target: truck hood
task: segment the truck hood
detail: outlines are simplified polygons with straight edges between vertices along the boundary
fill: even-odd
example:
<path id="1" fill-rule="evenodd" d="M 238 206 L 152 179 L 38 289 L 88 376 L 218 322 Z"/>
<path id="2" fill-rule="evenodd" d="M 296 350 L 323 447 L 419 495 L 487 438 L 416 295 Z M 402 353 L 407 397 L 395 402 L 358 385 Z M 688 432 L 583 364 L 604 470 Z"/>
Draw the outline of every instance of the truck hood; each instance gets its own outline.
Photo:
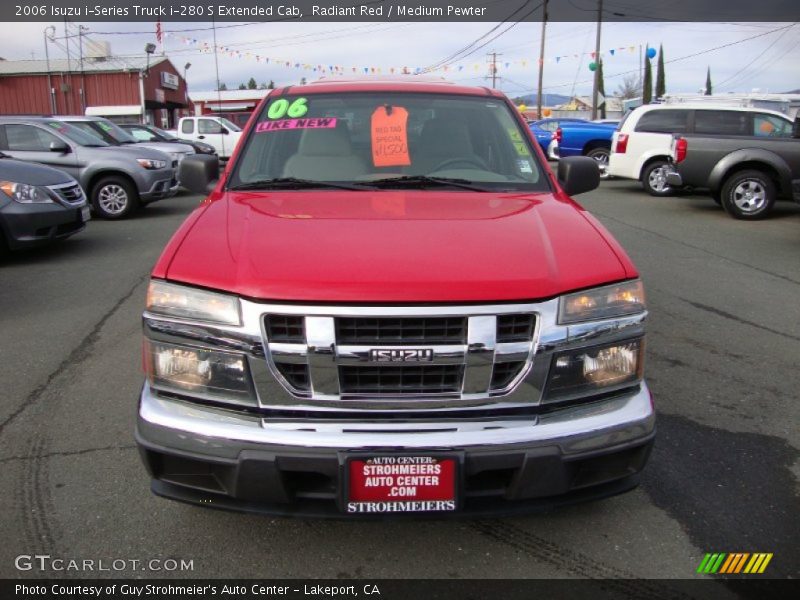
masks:
<path id="1" fill-rule="evenodd" d="M 600 225 L 568 198 L 545 193 L 477 193 L 461 191 L 315 191 L 235 192 L 214 196 L 191 217 L 170 244 L 154 272 L 154 276 L 234 293 L 250 298 L 280 301 L 369 303 L 484 302 L 545 299 L 569 291 L 625 279 L 636 274 L 629 260 Z"/>

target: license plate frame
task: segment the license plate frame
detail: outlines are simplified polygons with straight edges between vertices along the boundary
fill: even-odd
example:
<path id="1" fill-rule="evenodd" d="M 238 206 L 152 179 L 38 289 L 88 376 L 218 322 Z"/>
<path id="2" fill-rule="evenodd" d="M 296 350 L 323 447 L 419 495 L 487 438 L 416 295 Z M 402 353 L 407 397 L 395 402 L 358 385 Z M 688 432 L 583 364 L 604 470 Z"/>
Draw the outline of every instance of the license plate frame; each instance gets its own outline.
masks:
<path id="1" fill-rule="evenodd" d="M 341 487 L 339 497 L 341 511 L 349 515 L 380 516 L 396 515 L 447 514 L 460 511 L 463 497 L 462 481 L 463 457 L 459 452 L 435 450 L 417 450 L 409 452 L 396 451 L 386 452 L 347 452 L 340 455 L 340 477 Z M 393 467 L 387 471 L 414 471 L 410 473 L 377 473 L 371 477 L 392 477 L 397 483 L 397 477 L 440 477 L 437 485 L 427 485 L 431 480 L 416 479 L 417 485 L 387 485 L 385 481 L 379 486 L 366 486 L 367 475 L 353 470 L 366 465 L 371 461 L 374 466 Z M 416 487 L 418 491 L 414 495 L 388 496 L 392 487 Z M 364 494 L 368 487 L 373 487 L 376 495 L 368 499 Z M 400 469 L 400 465 L 423 465 L 417 468 Z M 434 473 L 436 464 L 440 466 L 440 473 Z"/>

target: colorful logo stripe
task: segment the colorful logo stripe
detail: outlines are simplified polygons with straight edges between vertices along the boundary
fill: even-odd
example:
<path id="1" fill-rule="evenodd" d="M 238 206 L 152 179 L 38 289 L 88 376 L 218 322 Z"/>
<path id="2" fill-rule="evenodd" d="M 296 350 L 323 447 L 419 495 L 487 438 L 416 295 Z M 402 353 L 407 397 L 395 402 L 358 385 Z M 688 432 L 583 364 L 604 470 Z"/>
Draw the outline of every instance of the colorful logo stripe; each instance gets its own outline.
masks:
<path id="1" fill-rule="evenodd" d="M 706 574 L 737 574 L 741 573 L 750 574 L 764 573 L 767 566 L 773 557 L 773 553 L 706 553 L 696 572 Z"/>

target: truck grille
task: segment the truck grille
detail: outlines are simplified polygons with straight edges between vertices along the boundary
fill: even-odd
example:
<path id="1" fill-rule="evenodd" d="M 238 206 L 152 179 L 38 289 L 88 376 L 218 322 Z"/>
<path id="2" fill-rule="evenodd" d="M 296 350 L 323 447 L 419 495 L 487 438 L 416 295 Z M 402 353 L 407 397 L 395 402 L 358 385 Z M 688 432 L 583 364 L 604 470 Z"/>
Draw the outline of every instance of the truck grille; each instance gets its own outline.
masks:
<path id="1" fill-rule="evenodd" d="M 463 367 L 459 365 L 428 365 L 426 366 L 345 366 L 339 368 L 340 388 L 343 394 L 366 394 L 389 395 L 452 394 L 460 391 Z"/>
<path id="2" fill-rule="evenodd" d="M 507 395 L 518 385 L 533 360 L 537 315 L 531 312 L 502 312 L 503 307 L 497 307 L 498 314 L 452 314 L 435 315 L 437 307 L 400 309 L 330 307 L 331 314 L 299 314 L 291 307 L 275 307 L 292 314 L 270 313 L 262 315 L 267 361 L 276 379 L 294 396 L 330 402 L 338 400 L 369 401 L 370 406 L 379 406 L 382 397 L 395 402 L 406 398 L 422 402 L 426 397 L 468 399 Z M 366 314 L 355 316 L 360 310 Z"/>
<path id="3" fill-rule="evenodd" d="M 361 345 L 400 344 L 430 344 L 465 343 L 467 317 L 382 318 L 345 317 L 336 319 L 336 333 L 337 343 Z"/>

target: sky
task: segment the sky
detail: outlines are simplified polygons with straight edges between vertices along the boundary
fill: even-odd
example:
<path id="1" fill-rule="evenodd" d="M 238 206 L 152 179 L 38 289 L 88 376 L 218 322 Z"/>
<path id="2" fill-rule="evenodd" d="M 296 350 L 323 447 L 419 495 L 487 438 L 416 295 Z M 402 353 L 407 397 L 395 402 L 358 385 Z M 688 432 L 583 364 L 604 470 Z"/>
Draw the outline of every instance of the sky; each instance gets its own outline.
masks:
<path id="1" fill-rule="evenodd" d="M 217 24 L 217 44 L 242 54 L 218 53 L 219 77 L 231 90 L 252 77 L 259 83 L 273 81 L 277 86 L 318 79 L 322 74 L 292 65 L 340 65 L 351 75 L 353 66 L 362 76 L 364 67 L 386 73 L 393 67 L 425 68 L 449 57 L 488 33 L 497 23 L 283 23 Z M 711 69 L 714 92 L 783 92 L 800 88 L 800 23 L 603 23 L 601 43 L 607 96 L 613 93 L 626 75 L 640 71 L 639 48 L 663 46 L 668 93 L 695 93 L 704 86 L 707 68 Z M 475 45 L 473 52 L 448 65 L 448 70 L 436 73 L 465 85 L 490 85 L 487 53 L 498 52 L 498 87 L 512 97 L 536 92 L 541 23 L 520 23 L 501 27 Z M 596 24 L 552 22 L 547 27 L 543 91 L 568 95 L 590 95 L 593 75 L 589 68 L 595 43 Z M 158 47 L 181 72 L 186 62 L 192 63 L 186 74 L 190 92 L 216 89 L 214 54 L 201 51 L 204 43 L 213 48 L 211 23 L 164 23 L 163 43 Z M 156 41 L 154 23 L 93 22 L 82 24 L 89 28 L 84 41 L 109 42 L 114 56 L 144 56 L 144 44 Z M 5 28 L 0 43 L 0 57 L 7 59 L 44 59 L 44 29 L 48 23 L 18 23 Z M 50 58 L 66 56 L 63 38 L 49 45 Z M 64 35 L 64 23 L 54 23 L 57 38 Z M 77 54 L 77 39 L 72 38 L 71 54 Z M 503 30 L 503 34 L 481 48 L 482 44 Z M 291 68 L 276 63 L 290 61 Z"/>

